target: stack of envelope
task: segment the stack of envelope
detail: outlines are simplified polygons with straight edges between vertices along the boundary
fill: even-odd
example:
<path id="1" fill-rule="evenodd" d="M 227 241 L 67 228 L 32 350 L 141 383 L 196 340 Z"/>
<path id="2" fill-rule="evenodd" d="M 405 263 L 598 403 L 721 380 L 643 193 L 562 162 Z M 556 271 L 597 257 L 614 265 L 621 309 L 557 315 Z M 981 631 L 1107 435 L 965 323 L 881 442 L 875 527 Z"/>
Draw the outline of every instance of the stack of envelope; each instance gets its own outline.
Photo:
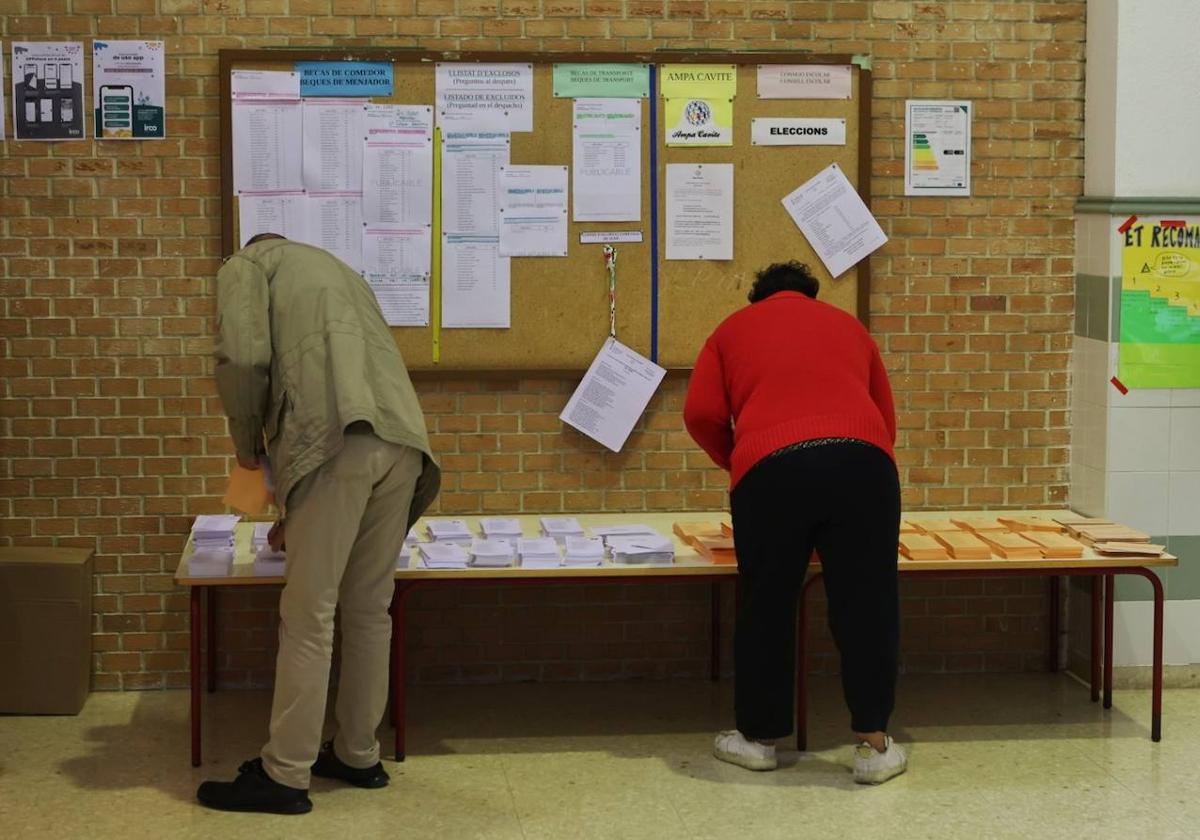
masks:
<path id="1" fill-rule="evenodd" d="M 448 519 L 444 520 L 429 520 L 426 525 L 430 538 L 436 543 L 453 543 L 462 546 L 469 546 L 474 538 L 474 536 L 469 529 L 465 520 L 459 519 Z"/>
<path id="2" fill-rule="evenodd" d="M 520 565 L 524 568 L 555 568 L 562 565 L 557 542 L 553 537 L 543 537 L 539 538 L 518 538 L 517 551 L 520 556 Z"/>
<path id="3" fill-rule="evenodd" d="M 565 543 L 566 536 L 584 536 L 584 530 L 575 517 L 541 517 L 540 522 L 542 536 L 552 538 L 560 545 Z"/>
<path id="4" fill-rule="evenodd" d="M 671 564 L 674 559 L 674 544 L 672 540 L 654 532 L 650 534 L 635 536 L 610 536 L 605 539 L 612 554 L 613 562 L 621 564 Z"/>
<path id="5" fill-rule="evenodd" d="M 602 566 L 605 550 L 603 541 L 597 537 L 568 536 L 565 541 L 564 562 L 565 566 L 582 567 Z"/>
<path id="6" fill-rule="evenodd" d="M 192 529 L 192 552 L 188 558 L 188 574 L 195 577 L 218 577 L 231 575 L 234 556 L 234 529 L 241 517 L 234 515 L 201 515 L 195 519 Z"/>
<path id="7" fill-rule="evenodd" d="M 522 531 L 519 521 L 514 518 L 480 518 L 480 525 L 484 538 L 490 540 L 503 540 L 513 545 L 522 535 Z"/>
<path id="8" fill-rule="evenodd" d="M 470 564 L 475 567 L 496 568 L 502 568 L 512 565 L 514 554 L 512 544 L 506 539 L 477 539 L 472 542 L 470 549 Z"/>
<path id="9" fill-rule="evenodd" d="M 466 569 L 468 564 L 468 556 L 466 550 L 460 545 L 454 542 L 433 542 L 419 544 L 418 548 L 421 564 L 426 569 Z"/>

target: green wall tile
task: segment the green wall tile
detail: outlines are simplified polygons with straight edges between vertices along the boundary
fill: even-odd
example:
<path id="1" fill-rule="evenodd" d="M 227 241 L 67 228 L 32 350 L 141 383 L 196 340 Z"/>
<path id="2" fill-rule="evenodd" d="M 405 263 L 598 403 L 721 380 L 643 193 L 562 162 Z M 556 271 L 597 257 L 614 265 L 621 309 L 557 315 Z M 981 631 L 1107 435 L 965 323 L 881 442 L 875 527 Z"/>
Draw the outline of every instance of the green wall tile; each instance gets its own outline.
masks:
<path id="1" fill-rule="evenodd" d="M 1173 536 L 1168 538 L 1168 552 L 1179 558 L 1179 566 L 1170 570 L 1166 595 L 1169 600 L 1200 600 L 1200 536 Z"/>

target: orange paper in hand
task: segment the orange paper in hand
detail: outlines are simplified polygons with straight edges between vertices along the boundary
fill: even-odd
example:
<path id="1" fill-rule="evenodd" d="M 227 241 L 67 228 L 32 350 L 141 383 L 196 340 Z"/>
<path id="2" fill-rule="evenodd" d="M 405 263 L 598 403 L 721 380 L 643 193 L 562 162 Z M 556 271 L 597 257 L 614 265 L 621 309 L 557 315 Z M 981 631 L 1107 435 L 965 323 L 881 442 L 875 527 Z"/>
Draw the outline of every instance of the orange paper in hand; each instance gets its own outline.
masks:
<path id="1" fill-rule="evenodd" d="M 272 493 L 266 485 L 265 473 L 262 469 L 250 470 L 239 465 L 235 465 L 223 500 L 225 504 L 244 513 L 252 515 L 262 513 L 272 501 Z"/>

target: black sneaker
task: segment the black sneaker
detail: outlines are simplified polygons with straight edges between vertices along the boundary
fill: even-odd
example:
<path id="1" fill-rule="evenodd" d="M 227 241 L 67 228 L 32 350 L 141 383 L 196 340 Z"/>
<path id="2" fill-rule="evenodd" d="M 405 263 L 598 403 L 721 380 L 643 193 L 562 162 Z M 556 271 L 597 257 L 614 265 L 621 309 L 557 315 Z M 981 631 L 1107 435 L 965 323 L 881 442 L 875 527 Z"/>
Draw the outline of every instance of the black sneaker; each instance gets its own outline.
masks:
<path id="1" fill-rule="evenodd" d="M 374 789 L 381 788 L 387 785 L 390 778 L 380 761 L 368 768 L 353 768 L 341 761 L 334 752 L 332 740 L 323 743 L 317 759 L 311 770 L 313 775 L 324 778 L 337 779 L 361 788 Z"/>
<path id="2" fill-rule="evenodd" d="M 261 757 L 241 764 L 238 777 L 232 782 L 204 781 L 197 790 L 197 799 L 206 806 L 223 811 L 257 812 L 290 815 L 309 813 L 313 806 L 306 789 L 297 789 L 280 784 L 269 777 L 263 767 Z"/>

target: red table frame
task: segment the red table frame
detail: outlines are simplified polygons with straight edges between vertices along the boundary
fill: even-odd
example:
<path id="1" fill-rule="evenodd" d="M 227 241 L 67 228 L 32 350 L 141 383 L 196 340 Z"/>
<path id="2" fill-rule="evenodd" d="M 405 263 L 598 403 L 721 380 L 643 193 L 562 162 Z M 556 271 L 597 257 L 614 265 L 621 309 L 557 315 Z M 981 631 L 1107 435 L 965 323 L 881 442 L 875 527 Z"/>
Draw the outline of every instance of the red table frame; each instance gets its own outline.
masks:
<path id="1" fill-rule="evenodd" d="M 906 570 L 901 565 L 901 574 L 940 577 L 1006 577 L 1037 576 L 1050 578 L 1050 600 L 1049 623 L 1051 640 L 1049 658 L 1050 671 L 1058 671 L 1059 578 L 1066 576 L 1086 576 L 1092 578 L 1091 609 L 1091 663 L 1090 685 L 1092 703 L 1100 700 L 1102 691 L 1104 709 L 1112 708 L 1113 631 L 1115 575 L 1134 575 L 1146 578 L 1152 584 L 1154 605 L 1152 672 L 1151 741 L 1161 741 L 1164 604 L 1164 591 L 1160 578 L 1151 568 L 1138 566 L 1109 566 L 1037 569 L 1033 568 L 1006 569 Z M 801 592 L 797 616 L 796 719 L 796 741 L 798 751 L 807 750 L 807 652 L 806 635 L 808 591 L 823 577 L 817 570 L 805 583 Z M 1102 641 L 1100 615 L 1102 598 L 1104 615 Z"/>

